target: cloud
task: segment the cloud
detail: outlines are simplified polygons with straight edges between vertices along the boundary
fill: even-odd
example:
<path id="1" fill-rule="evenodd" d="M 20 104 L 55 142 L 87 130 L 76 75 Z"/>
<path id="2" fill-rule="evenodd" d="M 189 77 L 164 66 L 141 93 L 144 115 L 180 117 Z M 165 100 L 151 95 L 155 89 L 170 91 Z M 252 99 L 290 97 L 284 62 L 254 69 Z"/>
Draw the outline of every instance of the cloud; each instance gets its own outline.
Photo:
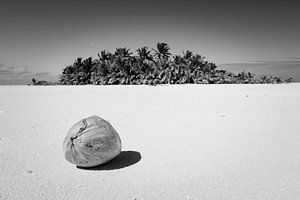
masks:
<path id="1" fill-rule="evenodd" d="M 48 72 L 39 72 L 32 75 L 36 76 L 47 76 L 52 75 Z"/>
<path id="2" fill-rule="evenodd" d="M 291 59 L 298 60 L 300 60 L 300 57 L 291 57 Z"/>
<path id="3" fill-rule="evenodd" d="M 253 64 L 258 64 L 256 63 L 263 64 L 272 64 L 276 65 L 284 63 L 287 64 L 300 64 L 300 60 L 296 60 L 299 58 L 293 58 L 293 60 L 278 60 L 274 61 L 268 60 L 257 60 L 253 61 Z"/>
<path id="4" fill-rule="evenodd" d="M 300 82 L 300 61 L 295 60 L 293 61 L 289 60 L 285 61 L 283 60 L 281 61 L 260 61 L 249 63 L 229 63 L 223 64 L 219 66 L 222 70 L 223 69 L 237 73 L 243 71 L 247 71 L 255 74 L 259 76 L 266 75 L 279 76 L 286 79 L 287 78 L 292 77 L 294 81 Z"/>
<path id="5" fill-rule="evenodd" d="M 7 66 L 2 63 L 0 63 L 0 75 L 15 76 L 23 76 L 30 75 L 31 73 L 28 69 L 27 67 L 19 67 L 11 66 Z"/>
<path id="6" fill-rule="evenodd" d="M 57 75 L 53 75 L 47 72 L 33 72 L 26 67 L 24 67 L 8 66 L 2 63 L 0 63 L 0 85 L 4 85 L 8 84 L 12 85 L 19 84 L 26 84 L 30 83 L 32 78 L 34 78 L 37 80 L 44 80 L 54 82 L 58 80 L 58 76 Z"/>

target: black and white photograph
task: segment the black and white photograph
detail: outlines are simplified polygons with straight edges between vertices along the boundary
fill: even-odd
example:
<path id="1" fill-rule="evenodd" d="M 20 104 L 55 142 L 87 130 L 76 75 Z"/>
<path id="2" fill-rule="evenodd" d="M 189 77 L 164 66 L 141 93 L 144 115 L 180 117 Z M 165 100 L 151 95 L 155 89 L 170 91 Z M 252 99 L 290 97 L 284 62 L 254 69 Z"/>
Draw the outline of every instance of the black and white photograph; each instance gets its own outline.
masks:
<path id="1" fill-rule="evenodd" d="M 0 200 L 214 200 L 300 200 L 300 1 L 292 0 L 117 0 L 110 1 L 93 0 L 0 0 Z"/>

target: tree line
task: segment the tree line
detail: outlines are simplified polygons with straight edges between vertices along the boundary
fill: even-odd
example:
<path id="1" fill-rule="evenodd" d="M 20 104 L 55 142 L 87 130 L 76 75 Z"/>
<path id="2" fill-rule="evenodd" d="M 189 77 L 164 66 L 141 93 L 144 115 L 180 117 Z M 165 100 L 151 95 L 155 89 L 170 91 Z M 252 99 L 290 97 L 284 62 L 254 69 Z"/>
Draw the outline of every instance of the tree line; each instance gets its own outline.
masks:
<path id="1" fill-rule="evenodd" d="M 98 53 L 98 59 L 86 58 L 87 59 L 77 58 L 72 65 L 67 66 L 63 69 L 59 79 L 59 84 L 66 85 L 83 85 L 87 84 L 104 85 L 116 85 L 121 84 L 132 85 L 149 84 L 147 85 L 168 84 L 226 84 L 241 83 L 245 84 L 266 83 L 277 83 L 290 82 L 292 79 L 282 80 L 278 77 L 264 76 L 257 79 L 254 74 L 244 71 L 236 74 L 225 70 L 219 70 L 214 63 L 206 61 L 204 57 L 189 50 L 182 52 L 182 55 L 171 55 L 169 44 L 158 42 L 155 49 L 150 49 L 147 47 L 142 47 L 136 50 L 135 54 L 128 48 L 117 48 L 114 53 L 104 50 Z"/>

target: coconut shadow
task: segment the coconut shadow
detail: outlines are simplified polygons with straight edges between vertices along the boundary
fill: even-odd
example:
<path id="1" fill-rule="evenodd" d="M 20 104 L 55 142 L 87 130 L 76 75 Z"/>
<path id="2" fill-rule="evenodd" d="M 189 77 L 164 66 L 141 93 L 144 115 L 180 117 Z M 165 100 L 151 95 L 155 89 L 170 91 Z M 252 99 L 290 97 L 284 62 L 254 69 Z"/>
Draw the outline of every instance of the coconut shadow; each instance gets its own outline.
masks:
<path id="1" fill-rule="evenodd" d="M 100 170 L 98 171 L 107 170 L 112 170 L 124 168 L 135 164 L 141 160 L 141 158 L 142 158 L 140 153 L 136 151 L 121 151 L 121 153 L 115 158 L 109 162 L 102 165 L 97 166 L 93 167 L 87 167 L 89 168 L 81 167 L 77 166 L 78 169 L 89 170 Z"/>

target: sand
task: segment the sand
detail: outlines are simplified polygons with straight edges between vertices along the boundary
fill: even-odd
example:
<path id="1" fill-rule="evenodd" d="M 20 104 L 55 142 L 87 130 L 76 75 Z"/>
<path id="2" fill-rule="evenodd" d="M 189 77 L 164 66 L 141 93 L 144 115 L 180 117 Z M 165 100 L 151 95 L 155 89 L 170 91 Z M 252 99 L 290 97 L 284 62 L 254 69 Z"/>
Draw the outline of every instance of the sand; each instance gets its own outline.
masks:
<path id="1" fill-rule="evenodd" d="M 278 199 L 293 200 L 300 199 L 300 83 L 274 85 L 202 85 L 150 86 L 0 86 L 0 199 L 101 199 L 105 200 L 116 199 L 140 200 L 161 199 L 267 199 L 274 200 Z M 109 121 L 119 133 L 123 144 L 123 154 L 110 164 L 90 170 L 80 169 L 65 160 L 62 148 L 63 140 L 68 130 L 76 121 L 91 115 L 98 115 Z"/>

